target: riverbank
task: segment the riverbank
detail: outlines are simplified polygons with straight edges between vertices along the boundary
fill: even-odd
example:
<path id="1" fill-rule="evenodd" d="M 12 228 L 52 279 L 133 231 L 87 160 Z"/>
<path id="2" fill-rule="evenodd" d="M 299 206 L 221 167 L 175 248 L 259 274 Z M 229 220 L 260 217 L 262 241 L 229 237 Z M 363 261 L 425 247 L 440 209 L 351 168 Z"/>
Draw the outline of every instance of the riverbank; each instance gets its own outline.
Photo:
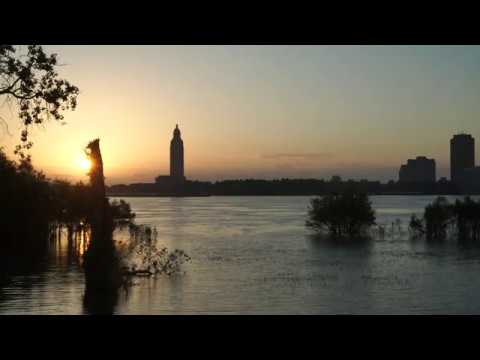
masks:
<path id="1" fill-rule="evenodd" d="M 283 196 L 287 197 L 310 196 L 320 196 L 325 195 L 324 193 L 296 194 L 273 194 L 269 193 L 235 194 L 236 193 L 228 194 L 185 194 L 171 193 L 167 194 L 149 193 L 107 193 L 107 197 L 200 197 L 223 196 L 245 197 L 260 196 Z M 396 192 L 388 192 L 384 193 L 368 193 L 369 196 L 458 196 L 461 194 L 455 193 L 442 193 L 436 194 L 428 193 Z M 475 195 L 474 193 L 469 195 Z"/>
<path id="2" fill-rule="evenodd" d="M 178 194 L 172 193 L 168 194 L 146 193 L 106 193 L 107 197 L 208 197 L 213 195 L 207 194 Z"/>

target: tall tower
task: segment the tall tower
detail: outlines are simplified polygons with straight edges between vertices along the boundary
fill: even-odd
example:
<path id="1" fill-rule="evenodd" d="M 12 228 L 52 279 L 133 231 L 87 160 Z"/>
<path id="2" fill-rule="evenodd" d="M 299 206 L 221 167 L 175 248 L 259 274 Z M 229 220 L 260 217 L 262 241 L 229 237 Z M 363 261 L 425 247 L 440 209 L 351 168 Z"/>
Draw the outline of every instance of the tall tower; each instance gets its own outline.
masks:
<path id="1" fill-rule="evenodd" d="M 173 132 L 173 137 L 171 141 L 170 148 L 170 177 L 176 181 L 181 181 L 185 180 L 184 173 L 184 155 L 183 142 L 181 138 L 181 134 L 177 124 Z"/>
<path id="2" fill-rule="evenodd" d="M 457 183 L 461 180 L 462 174 L 464 169 L 469 168 L 473 168 L 475 165 L 475 144 L 474 139 L 471 135 L 467 134 L 460 134 L 454 135 L 450 142 L 450 159 L 451 181 Z"/>

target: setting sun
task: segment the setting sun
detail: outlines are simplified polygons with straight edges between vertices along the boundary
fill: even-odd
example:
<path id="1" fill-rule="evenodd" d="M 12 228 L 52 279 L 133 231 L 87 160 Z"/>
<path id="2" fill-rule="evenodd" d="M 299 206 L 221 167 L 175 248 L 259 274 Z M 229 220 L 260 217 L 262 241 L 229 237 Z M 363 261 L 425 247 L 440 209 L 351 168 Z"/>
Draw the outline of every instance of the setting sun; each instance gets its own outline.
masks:
<path id="1" fill-rule="evenodd" d="M 84 158 L 80 160 L 80 164 L 79 165 L 81 169 L 86 170 L 90 170 L 91 166 L 91 161 L 88 159 L 86 158 Z"/>

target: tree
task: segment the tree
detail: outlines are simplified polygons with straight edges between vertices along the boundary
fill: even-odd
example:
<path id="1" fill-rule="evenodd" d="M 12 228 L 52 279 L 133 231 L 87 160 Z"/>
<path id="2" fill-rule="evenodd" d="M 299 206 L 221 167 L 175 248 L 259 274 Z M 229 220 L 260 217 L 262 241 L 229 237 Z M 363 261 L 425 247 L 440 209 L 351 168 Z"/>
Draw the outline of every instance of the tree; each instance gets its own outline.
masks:
<path id="1" fill-rule="evenodd" d="M 456 219 L 456 226 L 459 240 L 473 240 L 478 241 L 480 238 L 480 201 L 476 201 L 472 199 L 468 196 L 466 196 L 463 201 L 457 199 L 453 207 Z"/>
<path id="2" fill-rule="evenodd" d="M 433 203 L 426 206 L 424 215 L 426 232 L 427 238 L 433 240 L 441 240 L 446 238 L 448 228 L 451 223 L 455 215 L 454 210 L 452 206 L 445 197 L 437 197 Z"/>
<path id="3" fill-rule="evenodd" d="M 114 229 L 111 211 L 105 189 L 103 163 L 102 157 L 100 149 L 99 139 L 96 139 L 88 143 L 85 152 L 91 163 L 91 168 L 89 172 L 90 182 L 91 199 L 93 208 L 92 215 L 90 222 L 92 226 L 92 242 L 98 241 L 103 242 L 111 240 L 112 233 Z"/>
<path id="4" fill-rule="evenodd" d="M 18 114 L 24 128 L 21 133 L 20 144 L 16 146 L 15 152 L 23 159 L 29 159 L 29 156 L 25 155 L 25 151 L 31 148 L 33 144 L 29 139 L 29 129 L 32 124 L 42 124 L 48 119 L 52 118 L 57 121 L 63 121 L 64 117 L 61 113 L 66 110 L 72 110 L 76 108 L 79 89 L 65 80 L 59 78 L 56 69 L 59 65 L 56 54 L 46 54 L 40 45 L 28 45 L 26 53 L 22 53 L 20 47 L 11 45 L 0 45 L 0 97 L 6 97 L 6 102 L 12 102 L 18 106 Z"/>
<path id="5" fill-rule="evenodd" d="M 437 197 L 433 203 L 426 206 L 423 217 L 421 219 L 413 215 L 410 222 L 410 229 L 415 237 L 425 235 L 428 240 L 443 240 L 453 236 L 460 240 L 471 240 L 478 241 L 480 238 L 480 201 L 476 201 L 467 196 L 463 200 L 457 199 L 454 204 L 449 203 L 447 199 L 443 197 Z"/>
<path id="6" fill-rule="evenodd" d="M 118 255 L 113 240 L 113 234 L 114 226 L 108 199 L 105 195 L 105 188 L 103 166 L 103 162 L 98 138 L 88 143 L 85 152 L 91 163 L 91 168 L 89 174 L 92 212 L 89 221 L 91 228 L 91 241 L 85 254 L 84 265 L 86 280 L 86 287 L 108 292 L 113 289 L 118 289 L 122 282 Z"/>
<path id="7" fill-rule="evenodd" d="M 1 147 L 0 150 L 0 207 L 2 214 L 0 221 L 1 234 L 0 239 L 0 246 L 1 250 L 8 248 L 25 249 L 29 248 L 35 251 L 37 245 L 41 244 L 42 236 L 46 236 L 49 230 L 48 224 L 53 218 L 53 205 L 52 192 L 44 174 L 34 169 L 28 161 L 16 162 L 9 159 Z"/>
<path id="8" fill-rule="evenodd" d="M 342 182 L 342 178 L 338 175 L 335 175 L 331 177 L 330 182 L 333 183 L 340 183 Z"/>
<path id="9" fill-rule="evenodd" d="M 364 193 L 351 190 L 348 190 L 339 194 L 332 194 L 317 198 L 312 199 L 309 210 L 309 219 L 306 225 L 318 231 L 326 231 L 335 237 L 343 237 L 348 236 L 353 237 L 361 235 L 371 226 L 375 224 L 375 215 L 367 195 Z"/>

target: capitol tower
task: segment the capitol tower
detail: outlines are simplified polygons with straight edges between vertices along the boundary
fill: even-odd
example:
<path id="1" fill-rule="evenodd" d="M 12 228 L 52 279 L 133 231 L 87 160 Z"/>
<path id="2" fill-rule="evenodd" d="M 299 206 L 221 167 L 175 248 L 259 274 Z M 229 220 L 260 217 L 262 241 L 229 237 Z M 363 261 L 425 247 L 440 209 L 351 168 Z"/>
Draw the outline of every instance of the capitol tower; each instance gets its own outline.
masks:
<path id="1" fill-rule="evenodd" d="M 185 181 L 184 170 L 184 154 L 183 141 L 181 138 L 181 134 L 177 124 L 174 130 L 173 135 L 170 146 L 170 178 L 176 182 L 181 182 Z"/>

